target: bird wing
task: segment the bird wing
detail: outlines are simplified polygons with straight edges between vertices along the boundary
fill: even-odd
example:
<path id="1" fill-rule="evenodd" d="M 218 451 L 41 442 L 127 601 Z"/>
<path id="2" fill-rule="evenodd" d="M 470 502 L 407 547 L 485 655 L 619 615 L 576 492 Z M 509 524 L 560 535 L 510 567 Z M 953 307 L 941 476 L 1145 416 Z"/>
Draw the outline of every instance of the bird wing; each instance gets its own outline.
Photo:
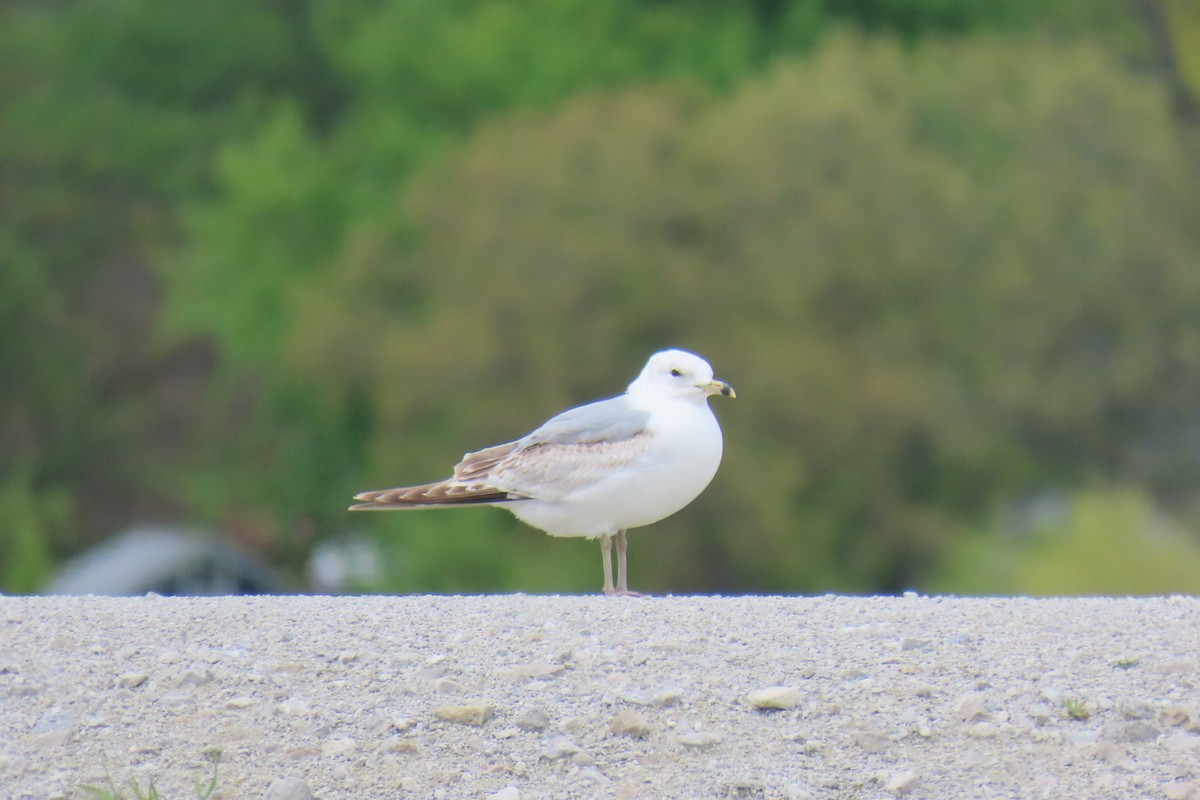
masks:
<path id="1" fill-rule="evenodd" d="M 473 504 L 491 504 L 526 499 L 554 501 L 597 482 L 641 456 L 649 448 L 651 435 L 647 430 L 648 413 L 632 407 L 624 395 L 578 407 L 559 414 L 522 439 L 466 454 L 455 467 L 452 478 L 434 483 L 361 493 L 354 498 L 361 501 L 350 510 L 375 510 Z"/>

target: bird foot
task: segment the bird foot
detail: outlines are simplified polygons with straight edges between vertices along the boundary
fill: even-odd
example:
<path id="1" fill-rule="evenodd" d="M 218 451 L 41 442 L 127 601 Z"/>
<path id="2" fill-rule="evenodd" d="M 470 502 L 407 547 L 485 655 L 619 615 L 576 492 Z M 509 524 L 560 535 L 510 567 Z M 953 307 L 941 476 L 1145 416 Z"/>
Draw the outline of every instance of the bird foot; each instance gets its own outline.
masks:
<path id="1" fill-rule="evenodd" d="M 605 590 L 604 595 L 611 597 L 645 597 L 650 596 L 635 591 L 627 590 L 629 589 L 621 590 L 612 589 L 608 590 Z"/>

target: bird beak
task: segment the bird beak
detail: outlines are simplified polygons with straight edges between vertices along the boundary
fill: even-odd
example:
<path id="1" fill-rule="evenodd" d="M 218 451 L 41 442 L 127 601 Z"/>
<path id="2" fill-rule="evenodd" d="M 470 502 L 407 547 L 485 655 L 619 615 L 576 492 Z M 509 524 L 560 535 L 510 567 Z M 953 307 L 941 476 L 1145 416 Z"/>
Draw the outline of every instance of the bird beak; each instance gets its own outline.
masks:
<path id="1" fill-rule="evenodd" d="M 732 386 L 722 381 L 714 379 L 710 382 L 701 386 L 702 391 L 709 396 L 717 394 L 731 398 L 735 398 L 736 394 Z"/>

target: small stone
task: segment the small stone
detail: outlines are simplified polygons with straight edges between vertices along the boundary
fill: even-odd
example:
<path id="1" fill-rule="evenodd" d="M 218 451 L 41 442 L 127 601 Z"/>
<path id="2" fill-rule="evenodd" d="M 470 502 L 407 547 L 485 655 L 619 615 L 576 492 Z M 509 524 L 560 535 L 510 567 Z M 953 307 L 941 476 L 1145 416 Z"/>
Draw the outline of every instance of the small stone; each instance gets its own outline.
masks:
<path id="1" fill-rule="evenodd" d="M 1115 767 L 1131 771 L 1135 768 L 1136 764 L 1127 749 L 1111 742 L 1101 742 L 1096 747 L 1096 754 L 1099 758 Z"/>
<path id="2" fill-rule="evenodd" d="M 193 665 L 181 673 L 177 682 L 179 687 L 196 686 L 202 685 L 213 680 L 213 676 L 209 670 L 202 665 Z"/>
<path id="3" fill-rule="evenodd" d="M 194 702 L 195 698 L 190 692 L 170 692 L 160 695 L 157 699 L 158 704 L 164 706 L 181 705 L 187 703 Z"/>
<path id="4" fill-rule="evenodd" d="M 1200 782 L 1191 781 L 1184 783 L 1170 783 L 1162 786 L 1163 794 L 1170 800 L 1200 800 Z"/>
<path id="5" fill-rule="evenodd" d="M 73 728 L 77 721 L 75 715 L 70 711 L 54 706 L 44 713 L 34 726 L 34 730 L 39 732 Z"/>
<path id="6" fill-rule="evenodd" d="M 148 679 L 148 675 L 143 672 L 129 672 L 121 675 L 117 680 L 118 687 L 127 688 L 136 688 L 145 684 Z"/>
<path id="7" fill-rule="evenodd" d="M 1170 727 L 1183 727 L 1188 730 L 1200 730 L 1200 709 L 1180 705 L 1166 708 L 1159 715 L 1159 721 L 1162 725 Z"/>
<path id="8" fill-rule="evenodd" d="M 665 689 L 656 693 L 652 699 L 654 705 L 662 707 L 672 707 L 677 704 L 683 695 L 682 690 L 673 688 L 671 689 Z"/>
<path id="9" fill-rule="evenodd" d="M 539 732 L 545 730 L 549 724 L 549 719 L 545 712 L 539 709 L 533 709 L 517 719 L 516 724 L 520 729 L 531 732 Z"/>
<path id="10" fill-rule="evenodd" d="M 1093 730 L 1074 730 L 1065 734 L 1064 739 L 1075 747 L 1083 748 L 1097 744 L 1099 740 L 1099 733 Z"/>
<path id="11" fill-rule="evenodd" d="M 248 708 L 256 704 L 256 700 L 254 698 L 242 696 L 229 699 L 229 700 L 224 703 L 224 708 L 236 710 Z"/>
<path id="12" fill-rule="evenodd" d="M 572 740 L 568 737 L 564 736 L 556 736 L 548 738 L 540 755 L 541 758 L 549 760 L 555 760 L 574 755 L 580 752 L 580 747 Z"/>
<path id="13" fill-rule="evenodd" d="M 9 685 L 8 694 L 12 697 L 28 697 L 35 696 L 41 692 L 45 687 L 42 683 L 33 680 L 27 679 L 22 676 L 16 676 L 15 680 Z M 4 668 L 0 665 L 0 673 L 2 673 Z"/>
<path id="14" fill-rule="evenodd" d="M 435 709 L 434 714 L 441 719 L 455 723 L 476 726 L 482 726 L 494 716 L 495 706 L 488 704 L 444 706 Z"/>
<path id="15" fill-rule="evenodd" d="M 544 678 L 555 674 L 566 668 L 564 664 L 553 664 L 543 661 L 538 661 L 502 671 L 500 675 L 501 680 L 512 683 L 528 679 Z"/>
<path id="16" fill-rule="evenodd" d="M 986 706 L 983 696 L 978 694 L 970 694 L 960 697 L 956 705 L 956 714 L 961 721 L 966 722 L 970 722 L 987 716 Z"/>
<path id="17" fill-rule="evenodd" d="M 60 729 L 50 730 L 33 737 L 33 743 L 36 747 L 47 748 L 51 748 L 60 747 L 67 744 L 70 740 L 72 732 L 71 728 L 64 728 Z"/>
<path id="18" fill-rule="evenodd" d="M 262 800 L 312 800 L 312 790 L 306 782 L 298 778 L 276 778 L 268 787 Z"/>
<path id="19" fill-rule="evenodd" d="M 679 737 L 680 743 L 686 746 L 696 748 L 703 748 L 711 746 L 718 743 L 722 740 L 721 736 L 712 732 L 704 731 L 685 734 Z"/>
<path id="20" fill-rule="evenodd" d="M 1185 659 L 1180 659 L 1165 663 L 1159 666 L 1159 671 L 1165 674 L 1169 674 L 1192 673 L 1196 671 L 1197 666 L 1194 661 Z"/>
<path id="21" fill-rule="evenodd" d="M 649 725 L 639 713 L 631 709 L 624 709 L 617 714 L 612 721 L 610 729 L 613 734 L 619 736 L 626 736 L 634 738 L 643 738 L 648 735 L 651 729 Z"/>
<path id="22" fill-rule="evenodd" d="M 998 730 L 996 726 L 987 722 L 981 722 L 969 726 L 966 730 L 967 735 L 972 738 L 979 739 L 990 739 L 998 736 Z"/>
<path id="23" fill-rule="evenodd" d="M 609 785 L 612 781 L 598 769 L 593 766 L 587 766 L 580 770 L 580 777 L 593 782 L 599 785 Z"/>
<path id="24" fill-rule="evenodd" d="M 900 641 L 900 651 L 927 651 L 932 648 L 930 642 L 922 639 L 905 637 Z"/>
<path id="25" fill-rule="evenodd" d="M 460 684 L 452 678 L 443 677 L 432 680 L 431 687 L 434 692 L 445 693 L 459 691 L 461 688 Z"/>
<path id="26" fill-rule="evenodd" d="M 1200 753 L 1200 736 L 1179 732 L 1166 737 L 1161 741 L 1161 745 L 1166 748 L 1175 752 L 1192 753 Z"/>
<path id="27" fill-rule="evenodd" d="M 357 747 L 357 743 L 355 739 L 348 737 L 340 737 L 323 742 L 322 751 L 324 755 L 329 756 L 342 755 L 354 751 Z"/>
<path id="28" fill-rule="evenodd" d="M 287 716 L 294 716 L 303 715 L 309 713 L 310 707 L 302 697 L 294 696 L 285 699 L 276 704 L 275 709 L 275 713 Z"/>
<path id="29" fill-rule="evenodd" d="M 518 788 L 510 785 L 503 788 L 491 794 L 487 795 L 488 800 L 520 800 L 521 796 L 520 792 Z"/>
<path id="30" fill-rule="evenodd" d="M 386 738 L 379 747 L 383 752 L 394 753 L 415 753 L 419 752 L 419 747 L 414 741 L 394 735 Z"/>
<path id="31" fill-rule="evenodd" d="M 908 794 L 915 786 L 917 782 L 917 777 L 915 773 L 911 771 L 896 773 L 889 777 L 885 785 L 885 789 L 894 796 L 899 797 Z"/>
<path id="32" fill-rule="evenodd" d="M 889 747 L 892 743 L 889 737 L 877 731 L 860 731 L 855 737 L 856 742 L 860 748 L 869 753 L 878 753 L 883 751 Z"/>
<path id="33" fill-rule="evenodd" d="M 751 692 L 747 697 L 748 702 L 757 709 L 790 709 L 796 707 L 800 701 L 800 695 L 799 690 L 793 687 L 773 686 Z"/>
<path id="34" fill-rule="evenodd" d="M 1146 702 L 1134 702 L 1121 707 L 1121 713 L 1126 719 L 1133 720 L 1146 720 L 1153 719 L 1156 715 L 1156 709 L 1153 704 Z"/>
<path id="35" fill-rule="evenodd" d="M 1140 720 L 1126 723 L 1116 723 L 1105 726 L 1101 734 L 1101 740 L 1114 743 L 1139 743 L 1155 741 L 1160 734 L 1160 730 L 1154 725 L 1145 721 Z"/>

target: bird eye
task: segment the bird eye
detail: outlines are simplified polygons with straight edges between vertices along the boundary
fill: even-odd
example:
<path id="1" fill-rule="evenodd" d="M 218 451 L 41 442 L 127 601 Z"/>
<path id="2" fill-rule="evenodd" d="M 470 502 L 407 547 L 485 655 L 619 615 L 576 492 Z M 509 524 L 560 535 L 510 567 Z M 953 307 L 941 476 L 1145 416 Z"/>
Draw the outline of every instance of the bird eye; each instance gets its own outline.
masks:
<path id="1" fill-rule="evenodd" d="M 671 369 L 669 374 L 673 377 L 680 377 L 682 374 L 680 370 L 676 369 Z"/>

